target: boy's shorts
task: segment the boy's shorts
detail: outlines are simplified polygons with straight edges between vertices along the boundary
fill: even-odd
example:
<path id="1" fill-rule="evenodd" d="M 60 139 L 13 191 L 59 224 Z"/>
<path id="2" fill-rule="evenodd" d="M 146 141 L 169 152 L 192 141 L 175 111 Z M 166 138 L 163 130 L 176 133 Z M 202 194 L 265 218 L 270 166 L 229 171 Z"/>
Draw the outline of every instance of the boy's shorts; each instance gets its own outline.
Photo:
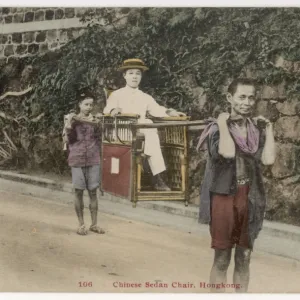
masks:
<path id="1" fill-rule="evenodd" d="M 236 245 L 245 248 L 249 248 L 248 229 L 248 199 L 249 185 L 238 185 L 238 189 L 236 195 L 230 195 L 212 194 L 210 234 L 212 238 L 211 247 L 217 249 L 225 249 L 232 248 Z"/>
<path id="2" fill-rule="evenodd" d="M 98 188 L 100 183 L 100 165 L 93 165 L 95 166 L 79 167 L 73 167 L 71 168 L 72 172 L 72 182 L 75 189 L 79 189 L 83 190 L 87 189 L 88 190 L 92 190 Z"/>

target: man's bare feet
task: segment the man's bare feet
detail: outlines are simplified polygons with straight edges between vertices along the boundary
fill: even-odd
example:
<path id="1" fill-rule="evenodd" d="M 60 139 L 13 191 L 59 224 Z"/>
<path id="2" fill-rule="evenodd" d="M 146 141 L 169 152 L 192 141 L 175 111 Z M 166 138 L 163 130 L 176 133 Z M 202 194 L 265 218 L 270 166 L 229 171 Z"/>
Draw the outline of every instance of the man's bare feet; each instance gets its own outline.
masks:
<path id="1" fill-rule="evenodd" d="M 104 229 L 101 228 L 95 225 L 94 226 L 90 226 L 90 231 L 100 234 L 105 234 L 105 233 Z"/>
<path id="2" fill-rule="evenodd" d="M 79 227 L 77 231 L 77 234 L 82 235 L 87 235 L 87 231 L 85 227 L 85 225 L 83 225 Z"/>

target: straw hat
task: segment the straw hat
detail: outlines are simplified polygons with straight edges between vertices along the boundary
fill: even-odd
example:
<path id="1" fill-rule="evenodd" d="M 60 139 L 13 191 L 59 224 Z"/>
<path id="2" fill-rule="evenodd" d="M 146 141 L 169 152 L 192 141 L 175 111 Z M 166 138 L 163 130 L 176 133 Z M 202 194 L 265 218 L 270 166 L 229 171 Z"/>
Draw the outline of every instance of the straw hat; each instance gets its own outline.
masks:
<path id="1" fill-rule="evenodd" d="M 141 69 L 143 71 L 149 70 L 149 69 L 141 59 L 128 59 L 124 61 L 122 65 L 122 66 L 117 70 L 122 71 L 130 69 Z"/>

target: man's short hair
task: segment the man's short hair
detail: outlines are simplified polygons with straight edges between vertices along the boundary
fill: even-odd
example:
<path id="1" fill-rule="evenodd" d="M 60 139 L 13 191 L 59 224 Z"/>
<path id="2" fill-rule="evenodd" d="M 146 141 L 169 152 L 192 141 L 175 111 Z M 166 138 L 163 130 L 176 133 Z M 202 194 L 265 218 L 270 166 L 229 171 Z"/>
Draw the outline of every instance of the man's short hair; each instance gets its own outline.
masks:
<path id="1" fill-rule="evenodd" d="M 234 95 L 237 90 L 238 85 L 245 85 L 254 86 L 255 90 L 257 89 L 257 81 L 256 83 L 255 79 L 249 78 L 235 78 L 228 87 L 228 93 L 231 93 L 229 94 Z"/>

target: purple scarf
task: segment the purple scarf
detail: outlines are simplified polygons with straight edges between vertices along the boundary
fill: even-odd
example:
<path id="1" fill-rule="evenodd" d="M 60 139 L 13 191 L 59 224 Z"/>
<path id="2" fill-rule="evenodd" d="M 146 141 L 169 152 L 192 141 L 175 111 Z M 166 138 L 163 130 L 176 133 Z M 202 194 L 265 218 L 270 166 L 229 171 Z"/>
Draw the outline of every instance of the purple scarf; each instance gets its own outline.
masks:
<path id="1" fill-rule="evenodd" d="M 235 122 L 231 122 L 228 127 L 231 134 L 236 144 L 243 153 L 250 154 L 254 154 L 257 152 L 259 144 L 259 131 L 250 118 L 247 118 L 247 138 L 242 137 L 239 128 Z M 197 150 L 206 148 L 206 144 L 203 143 L 210 134 L 216 130 L 215 124 L 217 127 L 217 119 L 210 119 L 211 122 L 206 126 L 199 139 L 197 146 Z"/>

